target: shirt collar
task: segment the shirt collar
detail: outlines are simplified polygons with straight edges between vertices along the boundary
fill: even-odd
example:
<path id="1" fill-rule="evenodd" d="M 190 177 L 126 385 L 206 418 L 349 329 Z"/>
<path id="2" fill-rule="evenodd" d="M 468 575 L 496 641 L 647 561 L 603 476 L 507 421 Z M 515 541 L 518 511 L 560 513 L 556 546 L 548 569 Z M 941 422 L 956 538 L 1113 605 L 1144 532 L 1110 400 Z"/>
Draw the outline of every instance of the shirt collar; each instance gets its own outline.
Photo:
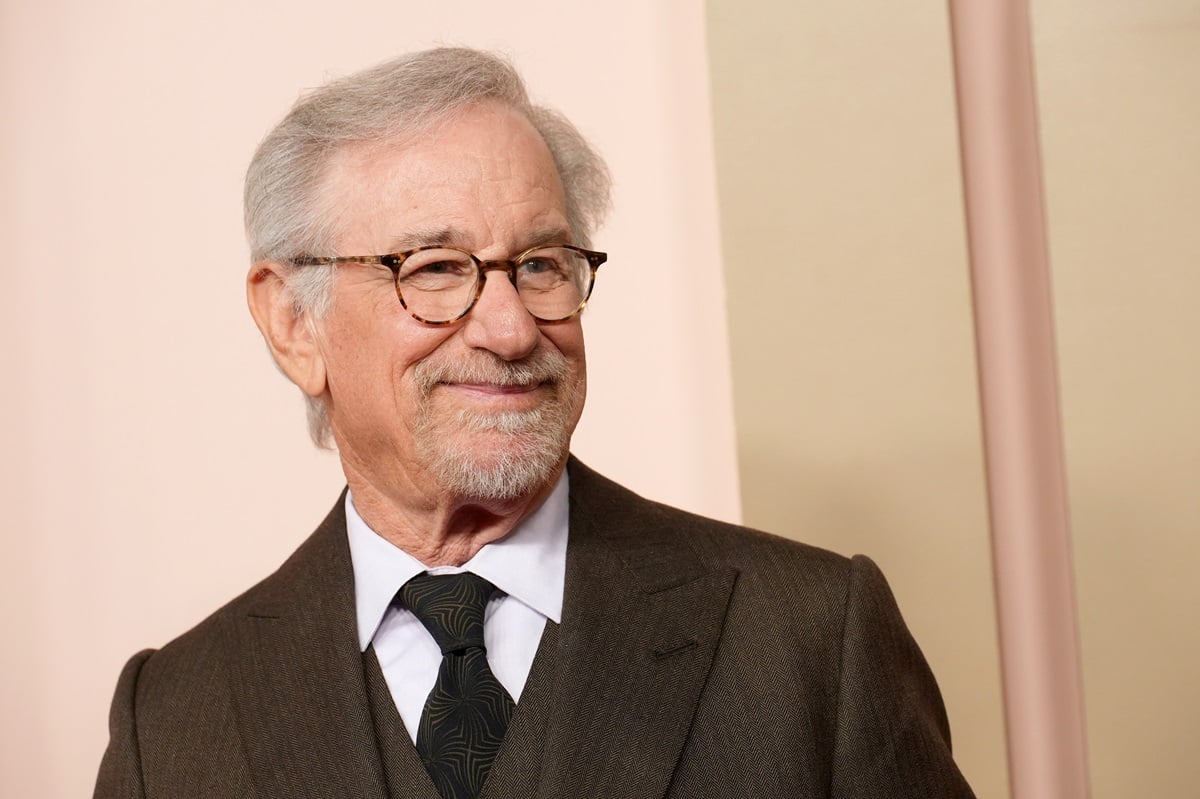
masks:
<path id="1" fill-rule="evenodd" d="M 564 469 L 552 492 L 540 506 L 504 538 L 486 545 L 461 567 L 429 567 L 374 532 L 358 514 L 349 491 L 345 500 L 347 531 L 354 577 L 358 636 L 361 650 L 367 648 L 400 587 L 417 574 L 427 571 L 438 574 L 469 571 L 487 579 L 503 592 L 556 623 L 560 622 L 565 579 L 569 508 L 567 473 Z"/>

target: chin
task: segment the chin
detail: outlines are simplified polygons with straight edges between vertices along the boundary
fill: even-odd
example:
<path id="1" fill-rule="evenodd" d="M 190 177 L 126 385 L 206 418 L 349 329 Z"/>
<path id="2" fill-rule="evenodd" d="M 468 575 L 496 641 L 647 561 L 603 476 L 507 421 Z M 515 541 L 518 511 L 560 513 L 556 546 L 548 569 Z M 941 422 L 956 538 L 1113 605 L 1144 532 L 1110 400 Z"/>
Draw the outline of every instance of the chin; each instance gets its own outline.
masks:
<path id="1" fill-rule="evenodd" d="M 446 492 L 459 498 L 498 501 L 511 500 L 535 494 L 555 479 L 568 451 L 571 429 L 561 420 L 539 409 L 531 412 L 480 415 L 467 412 L 459 414 L 448 430 L 423 446 L 432 473 Z"/>

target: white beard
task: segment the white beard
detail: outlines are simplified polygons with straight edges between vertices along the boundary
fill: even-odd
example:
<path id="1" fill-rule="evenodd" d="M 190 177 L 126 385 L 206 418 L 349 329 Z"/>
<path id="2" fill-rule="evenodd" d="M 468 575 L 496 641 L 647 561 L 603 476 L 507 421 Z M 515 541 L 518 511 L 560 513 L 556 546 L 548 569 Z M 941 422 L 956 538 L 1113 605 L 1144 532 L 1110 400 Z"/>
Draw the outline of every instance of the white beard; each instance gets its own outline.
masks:
<path id="1" fill-rule="evenodd" d="M 481 500 L 509 500 L 535 493 L 553 479 L 567 454 L 579 389 L 571 379 L 566 359 L 558 352 L 540 351 L 517 365 L 499 360 L 485 364 L 453 365 L 422 364 L 418 377 L 424 400 L 413 432 L 418 451 L 443 490 L 461 498 Z M 526 384 L 539 381 L 550 389 L 552 394 L 533 410 L 484 413 L 464 408 L 450 414 L 434 412 L 430 396 L 439 382 L 492 382 L 500 384 Z"/>

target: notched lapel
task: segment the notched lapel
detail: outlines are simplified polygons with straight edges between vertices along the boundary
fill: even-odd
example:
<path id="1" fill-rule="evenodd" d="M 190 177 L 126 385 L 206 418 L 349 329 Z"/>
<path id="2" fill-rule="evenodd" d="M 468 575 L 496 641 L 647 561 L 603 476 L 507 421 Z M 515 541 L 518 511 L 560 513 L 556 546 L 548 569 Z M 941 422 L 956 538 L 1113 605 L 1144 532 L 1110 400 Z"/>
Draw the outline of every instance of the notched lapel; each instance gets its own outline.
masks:
<path id="1" fill-rule="evenodd" d="M 386 799 L 387 794 L 368 703 L 354 623 L 353 583 L 341 501 L 319 529 L 261 590 L 242 616 L 232 621 L 231 686 L 240 729 L 258 794 L 263 799 L 323 799 L 334 796 Z"/>
<path id="2" fill-rule="evenodd" d="M 665 795 L 687 737 L 719 640 L 736 576 L 734 569 L 706 569 L 677 532 L 661 536 L 651 514 L 627 513 L 606 518 L 603 502 L 573 502 L 564 615 L 560 638 L 560 661 L 540 796 L 620 796 L 624 799 L 653 799 Z M 594 476 L 571 471 L 573 500 L 578 487 L 589 494 Z M 585 510 L 600 505 L 600 514 Z"/>
<path id="3" fill-rule="evenodd" d="M 560 768 L 552 777 L 559 788 L 543 791 L 545 796 L 619 796 L 630 799 L 664 796 L 683 748 L 719 639 L 735 575 L 733 571 L 718 571 L 655 594 L 610 595 L 607 611 L 579 614 L 564 631 L 563 678 L 558 684 L 555 719 L 550 727 L 548 769 Z"/>

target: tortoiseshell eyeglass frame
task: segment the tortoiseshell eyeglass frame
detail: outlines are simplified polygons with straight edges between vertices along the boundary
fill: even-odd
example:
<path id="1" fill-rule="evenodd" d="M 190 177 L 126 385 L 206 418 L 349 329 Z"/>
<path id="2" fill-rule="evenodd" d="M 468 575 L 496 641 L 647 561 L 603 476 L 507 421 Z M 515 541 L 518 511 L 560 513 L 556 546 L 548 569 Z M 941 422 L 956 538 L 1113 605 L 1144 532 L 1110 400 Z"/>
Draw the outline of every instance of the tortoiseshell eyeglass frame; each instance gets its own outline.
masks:
<path id="1" fill-rule="evenodd" d="M 465 317 L 478 301 L 484 287 L 486 271 L 505 271 L 515 288 L 518 268 L 533 252 L 546 249 L 566 249 L 583 256 L 589 262 L 590 272 L 588 285 L 580 304 L 570 313 L 560 318 L 548 319 L 529 313 L 538 322 L 549 324 L 567 321 L 582 312 L 587 304 L 594 286 L 597 269 L 607 260 L 607 253 L 589 250 L 571 245 L 540 245 L 524 251 L 512 259 L 483 260 L 471 253 L 456 247 L 441 245 L 427 245 L 404 252 L 380 255 L 319 257 L 309 256 L 290 259 L 294 266 L 336 265 L 351 263 L 383 266 L 392 272 L 396 294 L 402 306 L 415 319 L 423 324 L 431 326 L 444 326 L 453 324 Z M 417 315 L 406 303 L 400 288 L 399 273 L 403 262 L 416 253 L 436 249 L 454 250 L 468 256 L 476 266 L 475 293 L 467 307 L 454 318 L 443 321 L 433 321 Z"/>

